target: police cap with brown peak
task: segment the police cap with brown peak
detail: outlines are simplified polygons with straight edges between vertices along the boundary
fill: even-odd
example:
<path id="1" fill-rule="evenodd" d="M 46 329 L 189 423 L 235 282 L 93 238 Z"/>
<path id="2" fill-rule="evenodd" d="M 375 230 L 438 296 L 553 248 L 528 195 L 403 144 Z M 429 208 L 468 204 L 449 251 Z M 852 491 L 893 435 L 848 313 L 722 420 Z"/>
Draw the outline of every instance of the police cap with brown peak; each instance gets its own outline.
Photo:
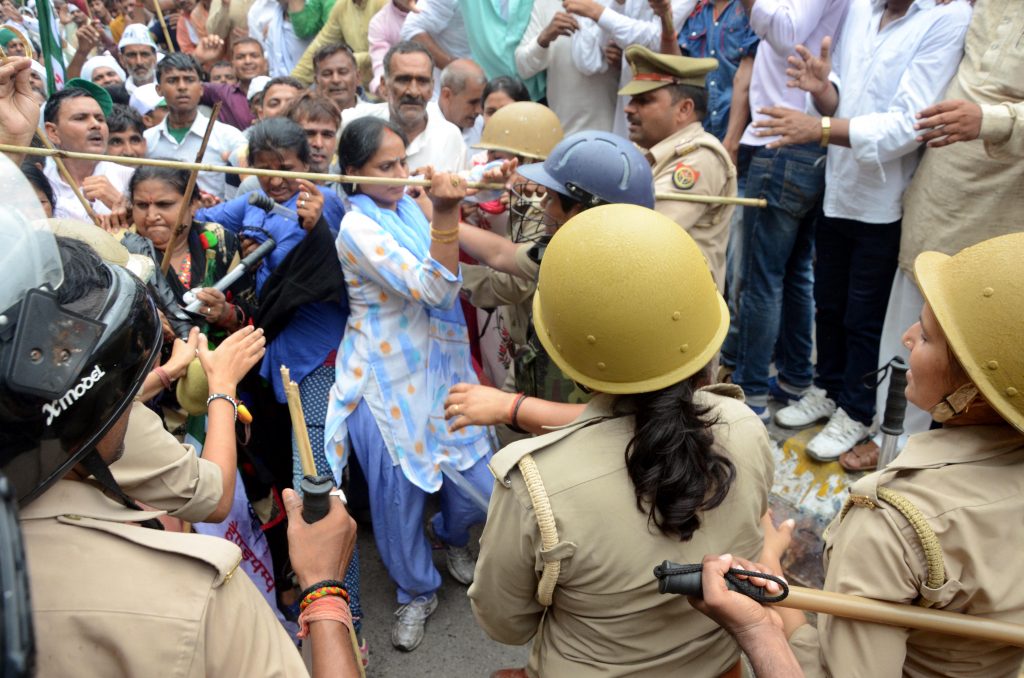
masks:
<path id="1" fill-rule="evenodd" d="M 624 55 L 633 73 L 633 78 L 618 93 L 624 96 L 631 96 L 651 91 L 670 85 L 686 85 L 705 88 L 705 78 L 708 73 L 718 68 L 718 61 L 714 58 L 694 58 L 661 54 L 639 45 L 630 45 L 626 50 Z"/>

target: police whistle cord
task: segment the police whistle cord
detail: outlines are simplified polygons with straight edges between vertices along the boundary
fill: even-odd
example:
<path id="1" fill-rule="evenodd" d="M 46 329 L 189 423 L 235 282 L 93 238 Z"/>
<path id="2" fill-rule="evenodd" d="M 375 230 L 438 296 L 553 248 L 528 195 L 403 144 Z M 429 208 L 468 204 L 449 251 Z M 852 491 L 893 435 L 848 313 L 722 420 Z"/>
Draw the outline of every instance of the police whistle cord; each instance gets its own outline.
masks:
<path id="1" fill-rule="evenodd" d="M 432 181 L 425 179 L 378 177 L 274 170 L 216 165 L 196 162 L 192 163 L 158 159 L 122 157 L 99 154 L 0 144 L 0 152 L 24 155 L 112 162 L 130 166 L 155 166 L 194 171 L 213 172 L 240 175 L 278 177 L 288 179 L 304 179 L 315 182 L 330 182 L 372 185 L 397 185 L 429 187 Z M 657 193 L 654 198 L 661 200 L 710 204 L 726 204 L 764 208 L 768 205 L 766 199 L 756 198 L 701 195 L 692 195 L 684 193 Z M 495 190 L 505 190 L 504 184 L 467 181 L 467 188 Z"/>
<path id="2" fill-rule="evenodd" d="M 274 239 L 268 238 L 252 252 L 241 260 L 231 271 L 214 283 L 213 288 L 221 292 L 225 291 L 247 272 L 251 270 L 277 246 Z M 197 299 L 193 291 L 189 290 L 184 294 L 185 311 L 197 314 L 203 303 Z"/>
<path id="3" fill-rule="evenodd" d="M 303 519 L 310 524 L 318 521 L 325 517 L 329 511 L 330 494 L 333 483 L 332 477 L 317 475 L 315 463 L 305 422 L 298 384 L 290 379 L 290 372 L 286 366 L 281 365 L 280 372 L 286 395 L 293 431 L 304 476 L 299 485 L 303 495 Z"/>
<path id="4" fill-rule="evenodd" d="M 1024 647 L 1024 626 L 992 619 L 910 605 L 879 601 L 857 596 L 788 585 L 770 574 L 732 569 L 726 579 L 727 586 L 732 590 L 749 595 L 745 589 L 734 585 L 735 575 L 751 576 L 773 581 L 784 587 L 782 599 L 775 604 L 784 607 L 861 621 L 927 631 L 1020 647 Z M 653 571 L 659 582 L 659 592 L 702 598 L 701 564 L 681 565 L 665 561 Z M 766 603 L 771 601 L 758 596 L 749 596 Z M 754 586 L 748 582 L 742 582 L 748 586 Z"/>

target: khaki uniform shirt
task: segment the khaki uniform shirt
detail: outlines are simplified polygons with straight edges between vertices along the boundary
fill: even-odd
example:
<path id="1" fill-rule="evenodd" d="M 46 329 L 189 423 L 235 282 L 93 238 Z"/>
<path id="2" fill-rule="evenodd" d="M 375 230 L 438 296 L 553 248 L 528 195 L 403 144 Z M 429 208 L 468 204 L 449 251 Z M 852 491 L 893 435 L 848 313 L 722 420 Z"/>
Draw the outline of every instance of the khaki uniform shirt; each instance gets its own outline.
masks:
<path id="1" fill-rule="evenodd" d="M 532 316 L 532 302 L 539 276 L 540 265 L 530 257 L 530 251 L 537 245 L 523 244 L 517 246 L 515 261 L 523 276 L 512 275 L 480 265 L 462 264 L 463 283 L 462 288 L 472 306 L 485 309 L 496 308 L 504 317 L 510 338 L 518 350 L 527 343 Z M 523 224 L 523 238 L 533 238 L 541 235 L 545 225 L 535 220 Z M 532 215 L 537 218 L 537 212 L 533 210 Z"/>
<path id="2" fill-rule="evenodd" d="M 127 523 L 161 516 L 162 511 L 135 512 L 106 497 L 91 483 L 62 479 L 22 510 L 20 519 L 28 563 L 39 675 L 114 678 L 121 676 L 304 676 L 308 674 L 296 648 L 255 586 L 237 567 L 242 557 L 238 547 L 225 540 L 197 535 L 157 531 Z"/>
<path id="3" fill-rule="evenodd" d="M 1024 592 L 1017 577 L 1024 569 L 1022 517 L 1024 513 L 1024 436 L 1007 425 L 949 427 L 912 436 L 903 452 L 884 471 L 866 476 L 851 487 L 851 496 L 868 497 L 878 508 L 852 507 L 840 524 L 837 520 L 828 530 L 825 549 L 826 570 L 824 589 L 910 605 L 921 596 L 932 608 L 1024 624 Z M 819 615 L 817 629 L 804 625 L 789 639 L 808 678 L 819 676 L 869 676 L 873 678 L 943 676 L 990 678 L 1016 678 L 1024 658 L 1024 648 Z M 942 547 L 947 581 L 939 589 L 928 588 L 926 560 L 917 534 L 899 511 L 877 498 L 877 486 L 884 486 L 907 497 L 924 515 Z"/>
<path id="4" fill-rule="evenodd" d="M 120 486 L 130 497 L 155 508 L 168 511 L 170 515 L 189 522 L 204 522 L 216 507 L 223 495 L 223 479 L 220 467 L 199 457 L 192 446 L 182 444 L 164 428 L 161 418 L 140 402 L 133 402 L 124 442 L 124 454 L 110 466 L 111 473 Z"/>
<path id="5" fill-rule="evenodd" d="M 697 195 L 735 197 L 737 193 L 736 170 L 726 150 L 714 136 L 704 131 L 700 122 L 694 122 L 650 148 L 647 154 L 651 163 L 656 193 L 679 193 Z M 667 200 L 656 200 L 655 209 L 675 221 L 691 235 L 705 256 L 719 290 L 724 290 L 726 255 L 730 222 L 734 209 L 734 205 L 709 205 L 698 203 Z"/>
<path id="6" fill-rule="evenodd" d="M 980 140 L 956 143 L 947 147 L 927 149 L 905 196 L 899 263 L 902 270 L 912 277 L 914 259 L 923 251 L 933 250 L 952 255 L 964 248 L 1000 235 L 1021 230 L 1020 216 L 1024 211 L 1024 161 L 1024 105 L 1024 13 L 1018 0 L 979 0 L 975 5 L 965 44 L 965 53 L 957 73 L 947 89 L 944 99 L 964 99 L 981 105 L 983 114 Z"/>
<path id="7" fill-rule="evenodd" d="M 634 488 L 625 468 L 624 451 L 634 432 L 633 417 L 611 418 L 612 396 L 596 395 L 578 420 L 565 429 L 510 445 L 492 459 L 490 466 L 498 480 L 492 496 L 470 598 L 477 621 L 492 638 L 506 644 L 523 644 L 534 638 L 528 669 L 530 676 L 717 676 L 734 666 L 739 652 L 731 637 L 710 620 L 691 608 L 684 597 L 660 594 L 652 569 L 666 559 L 681 563 L 700 563 L 705 553 L 731 553 L 753 559 L 760 551 L 763 537 L 758 520 L 765 511 L 773 476 L 773 460 L 765 427 L 741 401 L 705 389 L 696 393 L 695 401 L 710 407 L 716 450 L 734 461 L 737 476 L 723 504 L 701 515 L 701 526 L 687 543 L 664 535 L 648 522 L 648 516 L 637 509 Z M 550 553 L 563 559 L 552 606 L 546 610 L 534 599 L 543 562 L 539 529 L 528 492 L 516 463 L 527 453 L 533 454 L 549 498 L 561 542 Z"/>

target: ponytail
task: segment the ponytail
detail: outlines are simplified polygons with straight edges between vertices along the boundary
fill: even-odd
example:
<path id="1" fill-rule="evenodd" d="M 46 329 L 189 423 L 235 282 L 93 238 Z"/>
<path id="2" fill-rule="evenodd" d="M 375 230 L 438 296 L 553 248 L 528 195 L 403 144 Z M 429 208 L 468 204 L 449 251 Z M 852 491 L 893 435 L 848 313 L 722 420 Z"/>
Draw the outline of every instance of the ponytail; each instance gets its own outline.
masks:
<path id="1" fill-rule="evenodd" d="M 620 396 L 615 405 L 616 415 L 633 414 L 635 418 L 635 433 L 626 449 L 626 468 L 634 487 L 638 510 L 645 513 L 663 534 L 688 541 L 700 526 L 700 512 L 716 508 L 724 501 L 735 477 L 735 467 L 729 459 L 713 450 L 714 437 L 710 430 L 717 421 L 707 416 L 710 408 L 695 405 L 693 398 L 695 390 L 706 381 L 706 369 L 684 381 L 654 392 Z"/>

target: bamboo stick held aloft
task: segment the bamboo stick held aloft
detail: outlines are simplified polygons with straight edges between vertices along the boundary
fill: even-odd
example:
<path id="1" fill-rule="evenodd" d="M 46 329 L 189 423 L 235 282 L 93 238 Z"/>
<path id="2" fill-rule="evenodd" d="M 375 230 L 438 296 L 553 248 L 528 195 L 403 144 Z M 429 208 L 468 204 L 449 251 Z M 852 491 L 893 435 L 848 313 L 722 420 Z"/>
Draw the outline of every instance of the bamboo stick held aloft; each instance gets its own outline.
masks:
<path id="1" fill-rule="evenodd" d="M 174 229 L 170 239 L 165 248 L 161 262 L 161 274 L 165 276 L 170 266 L 172 254 L 177 241 L 190 225 L 192 220 L 185 221 L 191 208 L 192 198 L 198 176 L 198 170 L 192 168 L 183 197 L 183 201 L 178 213 Z M 196 159 L 197 164 L 203 159 L 211 135 L 220 112 L 221 102 L 216 102 L 212 110 Z"/>
<path id="2" fill-rule="evenodd" d="M 306 476 L 316 476 L 317 474 L 300 396 L 298 384 L 290 379 L 290 370 L 284 365 L 280 365 L 280 371 L 281 377 L 286 396 L 289 412 L 303 473 Z"/>

